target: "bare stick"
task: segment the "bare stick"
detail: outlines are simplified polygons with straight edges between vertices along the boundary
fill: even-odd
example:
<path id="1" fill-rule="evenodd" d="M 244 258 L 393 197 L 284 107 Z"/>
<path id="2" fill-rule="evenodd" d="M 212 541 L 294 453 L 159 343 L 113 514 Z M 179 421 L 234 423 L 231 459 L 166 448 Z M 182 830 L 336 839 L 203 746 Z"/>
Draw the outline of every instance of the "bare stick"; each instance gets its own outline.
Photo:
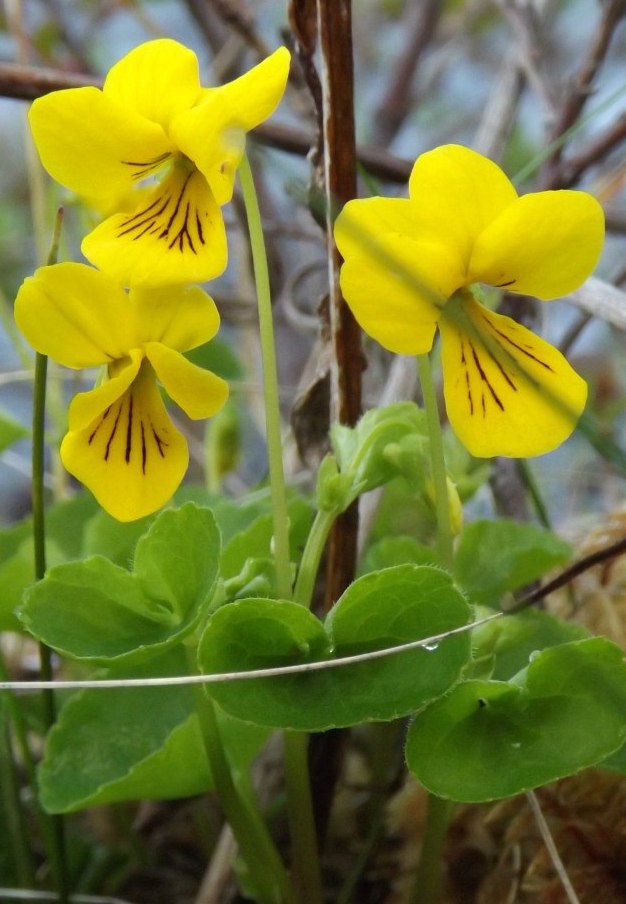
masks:
<path id="1" fill-rule="evenodd" d="M 582 904 L 575 891 L 559 854 L 554 840 L 535 793 L 531 790 L 526 793 L 526 797 L 555 870 L 561 883 L 570 904 Z"/>

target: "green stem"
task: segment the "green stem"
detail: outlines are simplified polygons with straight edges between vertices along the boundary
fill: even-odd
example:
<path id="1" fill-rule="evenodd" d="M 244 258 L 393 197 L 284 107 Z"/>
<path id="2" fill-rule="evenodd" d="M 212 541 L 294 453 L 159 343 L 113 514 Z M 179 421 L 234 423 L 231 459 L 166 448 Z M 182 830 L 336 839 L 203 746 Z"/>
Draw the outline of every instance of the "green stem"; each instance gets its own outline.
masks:
<path id="1" fill-rule="evenodd" d="M 8 716 L 8 706 L 0 699 L 0 812 L 3 816 L 4 832 L 4 840 L 8 853 L 9 861 L 13 866 L 18 884 L 26 888 L 35 886 L 35 870 L 20 799 L 19 784 L 14 764 L 15 760 L 9 726 L 9 719 L 4 719 L 5 711 Z"/>
<path id="2" fill-rule="evenodd" d="M 442 566 L 451 572 L 453 565 L 453 540 L 443 439 L 430 357 L 422 354 L 418 359 L 419 374 L 428 426 L 432 475 L 434 487 L 437 524 L 437 546 Z M 417 872 L 412 904 L 432 904 L 436 901 L 440 882 L 442 851 L 451 807 L 450 803 L 429 793 L 423 845 Z"/>
<path id="3" fill-rule="evenodd" d="M 411 904 L 436 904 L 441 878 L 441 856 L 449 819 L 454 804 L 450 801 L 429 794 L 427 815 L 422 848 Z"/>
<path id="4" fill-rule="evenodd" d="M 23 712 L 16 697 L 12 692 L 6 691 L 4 695 L 4 702 L 11 721 L 15 741 L 19 749 L 22 765 L 27 777 L 28 782 L 34 793 L 34 799 L 45 849 L 49 851 L 55 851 L 55 828 L 54 821 L 56 817 L 48 815 L 40 805 L 36 792 L 37 785 L 36 766 L 29 744 L 28 731 Z M 0 654 L 0 680 L 5 681 L 10 679 L 4 660 Z M 32 880 L 29 885 L 35 885 Z"/>
<path id="5" fill-rule="evenodd" d="M 301 560 L 295 584 L 293 598 L 295 602 L 307 607 L 311 606 L 315 582 L 324 550 L 336 513 L 325 511 L 318 511 L 308 536 Z"/>
<path id="6" fill-rule="evenodd" d="M 277 370 L 268 265 L 259 206 L 249 161 L 245 155 L 238 170 L 247 217 L 257 296 L 262 358 L 268 458 L 273 515 L 274 537 L 274 554 L 278 597 L 287 600 L 292 600 L 288 515 L 283 467 Z M 303 734 L 298 742 L 285 738 L 285 771 L 288 800 L 296 802 L 289 804 L 290 829 L 294 862 L 298 869 L 304 869 L 312 884 L 311 888 L 301 888 L 303 901 L 315 903 L 317 899 L 310 897 L 321 885 L 317 847 L 315 843 L 315 824 L 310 791 L 310 781 L 305 756 L 307 737 Z"/>
<path id="7" fill-rule="evenodd" d="M 435 389 L 433 380 L 431 363 L 428 355 L 419 355 L 418 360 L 419 375 L 428 427 L 432 475 L 434 487 L 437 524 L 437 544 L 441 565 L 448 570 L 452 570 L 453 562 L 453 538 L 450 514 L 450 507 L 442 432 Z"/>
<path id="8" fill-rule="evenodd" d="M 247 219 L 256 286 L 262 359 L 268 459 L 274 522 L 274 555 L 279 598 L 291 599 L 291 583 L 288 516 L 283 466 L 278 383 L 269 275 L 260 211 L 249 161 L 245 154 L 239 168 L 239 175 Z"/>
<path id="9" fill-rule="evenodd" d="M 40 580 L 45 576 L 46 564 L 45 510 L 44 489 L 45 459 L 45 430 L 47 357 L 37 353 L 35 363 L 32 434 L 32 506 L 35 580 Z M 64 819 L 60 816 L 52 816 L 50 820 L 52 840 L 48 853 L 61 904 L 69 902 L 69 878 L 65 838 Z M 44 643 L 39 643 L 39 678 L 48 682 L 53 676 L 51 651 Z M 44 719 L 47 730 L 51 728 L 56 720 L 56 709 L 54 691 L 50 689 L 42 692 Z M 48 264 L 56 263 L 62 219 L 62 209 L 56 217 L 51 246 L 48 258 Z"/>
<path id="10" fill-rule="evenodd" d="M 283 735 L 284 743 L 285 781 L 288 789 L 287 806 L 291 836 L 294 879 L 298 900 L 310 904 L 322 904 L 324 898 L 319 863 L 319 855 L 315 822 L 310 816 L 313 810 L 308 764 L 308 734 L 300 732 L 285 731 Z"/>
<path id="11" fill-rule="evenodd" d="M 236 839 L 242 856 L 248 868 L 251 880 L 254 885 L 258 904 L 294 904 L 293 890 L 286 872 L 261 815 L 250 799 L 241 795 L 236 786 L 230 766 L 225 753 L 220 733 L 214 703 L 198 684 L 193 689 L 202 737 L 213 780 L 223 811 Z"/>
<path id="12" fill-rule="evenodd" d="M 526 459 L 518 459 L 516 463 L 518 472 L 534 507 L 536 515 L 541 525 L 551 531 L 552 526 L 547 507 L 544 501 L 531 467 Z"/>

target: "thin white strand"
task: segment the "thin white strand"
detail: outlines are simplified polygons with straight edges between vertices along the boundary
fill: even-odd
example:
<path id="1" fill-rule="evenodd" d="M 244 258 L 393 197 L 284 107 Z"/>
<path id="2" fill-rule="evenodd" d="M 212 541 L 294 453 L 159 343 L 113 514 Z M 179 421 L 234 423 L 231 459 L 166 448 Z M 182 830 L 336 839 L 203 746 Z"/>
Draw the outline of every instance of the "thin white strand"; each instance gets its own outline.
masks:
<path id="1" fill-rule="evenodd" d="M 433 648 L 448 637 L 464 633 L 503 616 L 506 613 L 498 612 L 474 622 L 430 637 L 378 650 L 333 659 L 275 667 L 223 673 L 134 679 L 56 680 L 0 681 L 0 690 L 23 691 L 34 691 L 46 689 L 64 690 L 69 689 L 134 687 L 152 687 L 220 683 L 306 673 L 345 666 L 377 659 L 420 648 Z"/>
<path id="2" fill-rule="evenodd" d="M 555 870 L 570 903 L 571 904 L 581 904 L 563 863 L 536 795 L 533 791 L 527 791 L 526 797 Z"/>
<path id="3" fill-rule="evenodd" d="M 13 900 L 34 901 L 57 902 L 60 900 L 58 893 L 39 890 L 1 887 L 0 890 L 0 900 Z M 68 897 L 71 904 L 131 904 L 133 903 L 116 897 L 82 894 L 73 894 Z"/>

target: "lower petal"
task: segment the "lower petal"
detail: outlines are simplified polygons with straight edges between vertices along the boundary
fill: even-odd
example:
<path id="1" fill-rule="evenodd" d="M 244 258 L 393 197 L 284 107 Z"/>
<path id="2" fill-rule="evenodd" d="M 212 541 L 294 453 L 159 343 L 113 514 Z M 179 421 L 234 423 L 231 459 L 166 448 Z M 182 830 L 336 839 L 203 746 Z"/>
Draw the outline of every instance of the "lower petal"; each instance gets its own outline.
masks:
<path id="1" fill-rule="evenodd" d="M 571 367 L 559 351 L 511 319 L 489 311 L 466 295 L 450 302 L 440 322 L 445 401 L 449 420 L 456 434 L 471 453 L 478 457 L 506 456 L 523 457 L 538 455 L 554 450 L 572 433 L 585 406 L 587 395 L 587 384 Z"/>
<path id="2" fill-rule="evenodd" d="M 345 299 L 363 330 L 390 351 L 401 354 L 421 354 L 429 351 L 432 346 L 437 322 L 447 298 L 460 284 L 461 277 L 457 264 L 442 246 L 419 243 L 400 235 L 387 235 L 377 239 L 377 251 L 370 250 L 367 254 L 352 254 L 344 263 L 341 270 L 341 286 Z"/>
<path id="3" fill-rule="evenodd" d="M 69 431 L 77 431 L 85 428 L 89 425 L 108 408 L 121 398 L 137 377 L 144 354 L 138 349 L 132 349 L 125 362 L 119 361 L 114 364 L 115 372 L 112 376 L 109 372 L 107 379 L 100 385 L 90 391 L 79 393 L 72 400 L 69 412 Z"/>
<path id="4" fill-rule="evenodd" d="M 205 179 L 197 170 L 176 164 L 165 179 L 157 185 L 136 210 L 111 216 L 84 238 L 81 248 L 84 254 L 94 265 L 124 285 L 180 284 L 205 281 L 221 274 L 226 267 L 227 257 L 226 236 L 221 211 Z"/>
<path id="5" fill-rule="evenodd" d="M 132 521 L 154 512 L 168 501 L 181 482 L 188 466 L 188 449 L 184 438 L 171 422 L 157 388 L 151 368 L 144 365 L 137 378 L 123 395 L 85 428 L 68 432 L 61 445 L 61 458 L 66 469 L 89 488 L 103 508 L 119 521 Z"/>
<path id="6" fill-rule="evenodd" d="M 190 418 L 199 419 L 215 415 L 227 400 L 229 391 L 227 382 L 210 371 L 201 368 L 187 360 L 178 352 L 160 343 L 152 342 L 145 345 L 145 352 L 161 383 L 172 399 Z"/>

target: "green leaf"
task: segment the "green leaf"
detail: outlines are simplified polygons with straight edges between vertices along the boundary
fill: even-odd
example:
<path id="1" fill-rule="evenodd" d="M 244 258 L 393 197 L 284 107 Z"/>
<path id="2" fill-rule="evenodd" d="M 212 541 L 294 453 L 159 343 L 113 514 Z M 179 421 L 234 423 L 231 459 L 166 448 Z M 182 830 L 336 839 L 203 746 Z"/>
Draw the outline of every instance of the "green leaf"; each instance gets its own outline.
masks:
<path id="1" fill-rule="evenodd" d="M 191 503 L 179 509 L 167 509 L 154 521 L 148 532 L 138 541 L 135 552 L 134 573 L 146 597 L 165 605 L 180 624 L 194 608 L 208 600 L 217 579 L 220 545 L 220 536 L 212 513 L 207 509 L 201 509 Z"/>
<path id="2" fill-rule="evenodd" d="M 489 655 L 494 657 L 494 667 L 491 676 L 494 680 L 508 680 L 525 667 L 534 653 L 544 649 L 582 639 L 589 636 L 589 632 L 580 625 L 565 621 L 547 612 L 534 609 L 529 609 L 514 615 L 510 615 L 485 624 L 475 629 L 472 636 L 474 657 L 478 658 Z"/>
<path id="3" fill-rule="evenodd" d="M 421 543 L 412 537 L 400 535 L 401 536 L 386 537 L 376 542 L 369 547 L 360 563 L 359 570 L 360 575 L 390 567 L 407 563 L 429 565 L 437 564 L 437 551 Z"/>
<path id="4" fill-rule="evenodd" d="M 181 508 L 164 510 L 136 545 L 134 574 L 99 556 L 50 568 L 44 579 L 28 590 L 19 616 L 29 631 L 54 649 L 74 658 L 104 663 L 115 661 L 138 661 L 180 641 L 192 631 L 211 601 L 211 593 L 217 579 L 219 556 L 219 535 L 211 512 L 189 503 Z"/>
<path id="5" fill-rule="evenodd" d="M 199 662 L 204 673 L 220 673 L 323 660 L 380 649 L 431 636 L 468 623 L 470 608 L 445 573 L 434 567 L 403 565 L 361 577 L 345 591 L 324 625 L 305 608 L 293 603 L 263 599 L 241 600 L 218 609 L 210 618 L 200 643 Z M 447 690 L 458 678 L 470 655 L 469 635 L 463 633 L 445 640 L 433 649 L 418 649 L 355 664 L 288 676 L 212 684 L 210 693 L 226 711 L 255 724 L 312 731 L 355 724 L 369 720 L 389 720 L 414 711 Z"/>
<path id="6" fill-rule="evenodd" d="M 230 347 L 219 339 L 214 339 L 185 353 L 185 357 L 198 366 L 214 372 L 228 381 L 241 380 L 244 375 L 244 369 Z"/>
<path id="7" fill-rule="evenodd" d="M 118 565 L 127 569 L 131 568 L 136 545 L 140 537 L 144 535 L 154 520 L 154 516 L 150 516 L 126 523 L 119 522 L 102 509 L 86 525 L 84 536 L 83 554 L 87 556 L 94 555 L 101 555 Z"/>
<path id="8" fill-rule="evenodd" d="M 23 629 L 14 611 L 21 605 L 24 592 L 35 582 L 34 561 L 34 551 L 32 535 L 32 518 L 29 516 L 13 527 L 0 531 L 0 630 L 22 631 Z M 85 524 L 98 508 L 91 494 L 81 493 L 71 499 L 51 505 L 46 513 L 46 558 L 48 567 L 52 567 L 79 556 L 82 543 L 82 537 Z"/>
<path id="9" fill-rule="evenodd" d="M 406 753 L 408 767 L 428 789 L 438 796 L 459 801 L 476 802 L 508 797 L 577 772 L 586 767 L 600 762 L 620 747 L 626 735 L 626 667 L 623 651 L 604 638 L 590 638 L 544 650 L 534 656 L 528 667 L 508 682 L 474 680 L 459 684 L 416 716 L 408 735 Z"/>
<path id="10" fill-rule="evenodd" d="M 222 579 L 229 579 L 237 576 L 243 571 L 249 559 L 264 559 L 272 557 L 272 542 L 274 526 L 271 513 L 255 515 L 245 527 L 241 526 L 224 545 L 221 560 L 220 571 Z M 299 552 L 304 545 L 312 519 L 312 511 L 308 502 L 298 496 L 292 496 L 288 501 L 290 553 L 293 560 L 299 559 Z M 256 510 L 253 506 L 251 513 Z"/>
<path id="11" fill-rule="evenodd" d="M 4 410 L 0 408 L 0 452 L 2 452 L 17 440 L 28 436 L 29 432 L 23 425 L 13 418 Z"/>
<path id="12" fill-rule="evenodd" d="M 47 540 L 53 540 L 64 555 L 66 561 L 78 558 L 83 554 L 84 535 L 92 518 L 101 510 L 92 494 L 82 490 L 69 499 L 50 505 L 46 510 L 46 530 Z"/>
<path id="13" fill-rule="evenodd" d="M 22 542 L 12 556 L 0 565 L 0 630 L 23 631 L 23 626 L 19 620 L 16 613 L 21 604 L 25 591 L 32 586 L 35 580 L 34 553 L 34 545 L 32 537 L 27 536 Z M 47 543 L 46 550 L 47 561 L 50 566 L 55 566 L 65 561 L 65 557 L 54 540 L 50 539 Z"/>
<path id="14" fill-rule="evenodd" d="M 537 526 L 503 519 L 476 521 L 466 527 L 460 536 L 454 563 L 454 573 L 459 584 L 476 604 L 495 606 L 505 594 L 531 583 L 551 569 L 568 561 L 571 557 L 571 547 L 553 533 Z"/>
<path id="15" fill-rule="evenodd" d="M 317 499 L 320 510 L 342 512 L 359 495 L 384 484 L 400 473 L 395 453 L 404 439 L 428 441 L 424 413 L 414 403 L 402 402 L 383 408 L 370 410 L 352 427 L 336 424 L 331 428 L 330 439 L 334 457 L 327 457 L 318 473 Z"/>
<path id="16" fill-rule="evenodd" d="M 75 695 L 62 709 L 58 721 L 49 733 L 44 758 L 38 773 L 42 805 L 50 812 L 68 812 L 89 806 L 123 800 L 158 799 L 184 797 L 205 791 L 213 785 L 194 707 L 194 694 L 189 686 L 87 689 Z M 241 769 L 247 766 L 265 740 L 268 733 L 218 713 L 222 738 L 233 764 Z M 124 677 L 129 678 L 162 677 L 187 673 L 183 651 L 175 648 L 162 656 L 123 672 L 119 668 L 108 672 L 106 678 Z"/>

